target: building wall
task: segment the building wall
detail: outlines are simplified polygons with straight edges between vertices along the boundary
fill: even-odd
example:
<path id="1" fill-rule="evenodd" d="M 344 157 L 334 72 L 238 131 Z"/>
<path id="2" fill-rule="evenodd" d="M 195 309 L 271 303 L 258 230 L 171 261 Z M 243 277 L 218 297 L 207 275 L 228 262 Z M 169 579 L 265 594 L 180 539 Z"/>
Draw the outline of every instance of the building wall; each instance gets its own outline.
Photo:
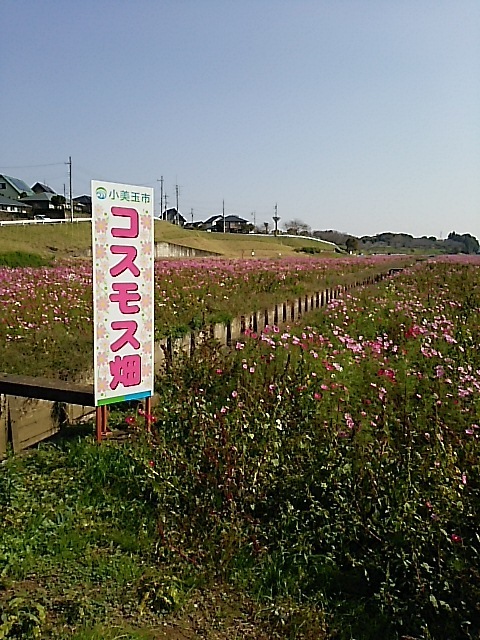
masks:
<path id="1" fill-rule="evenodd" d="M 199 257 L 215 256 L 219 254 L 211 252 L 169 243 L 167 242 L 155 242 L 154 255 L 155 259 L 162 258 L 176 258 Z"/>
<path id="2" fill-rule="evenodd" d="M 19 195 L 16 189 L 15 189 L 6 181 L 2 175 L 0 175 L 0 195 L 17 201 Z"/>

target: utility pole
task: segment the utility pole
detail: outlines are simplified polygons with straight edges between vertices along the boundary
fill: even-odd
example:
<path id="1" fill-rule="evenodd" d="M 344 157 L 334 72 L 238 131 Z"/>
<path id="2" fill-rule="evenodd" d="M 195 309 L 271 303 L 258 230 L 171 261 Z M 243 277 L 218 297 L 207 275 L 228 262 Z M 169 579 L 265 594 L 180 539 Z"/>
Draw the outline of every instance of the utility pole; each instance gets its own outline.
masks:
<path id="1" fill-rule="evenodd" d="M 275 222 L 274 236 L 276 237 L 278 234 L 278 222 L 280 219 L 278 215 L 277 203 L 274 208 L 275 212 L 275 215 L 273 216 L 274 224 Z"/>
<path id="2" fill-rule="evenodd" d="M 177 183 L 176 188 L 176 224 L 179 225 L 179 187 Z"/>
<path id="3" fill-rule="evenodd" d="M 70 221 L 73 222 L 73 203 L 72 182 L 72 159 L 70 155 L 69 158 L 68 164 L 69 168 L 69 190 L 70 212 Z"/>
<path id="4" fill-rule="evenodd" d="M 256 211 L 253 211 L 251 215 L 253 216 L 253 219 L 254 231 L 256 231 Z"/>
<path id="5" fill-rule="evenodd" d="M 159 181 L 161 186 L 160 199 L 160 207 L 159 216 L 163 221 L 163 213 L 162 209 L 163 203 L 163 185 L 164 179 L 162 175 L 161 178 L 161 179 L 156 181 Z"/>
<path id="6" fill-rule="evenodd" d="M 226 231 L 225 215 L 225 211 L 224 200 L 222 200 L 222 209 L 223 227 L 223 232 L 225 235 Z"/>
<path id="7" fill-rule="evenodd" d="M 192 207 L 191 210 L 191 220 L 193 226 L 194 216 L 194 212 Z"/>

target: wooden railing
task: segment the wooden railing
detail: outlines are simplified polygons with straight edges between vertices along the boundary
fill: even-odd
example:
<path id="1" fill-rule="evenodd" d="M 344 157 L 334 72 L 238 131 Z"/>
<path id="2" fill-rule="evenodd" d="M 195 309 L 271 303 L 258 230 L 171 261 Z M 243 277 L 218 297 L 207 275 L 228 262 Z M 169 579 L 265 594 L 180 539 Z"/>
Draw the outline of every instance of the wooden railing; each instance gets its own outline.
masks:
<path id="1" fill-rule="evenodd" d="M 57 380 L 0 373 L 0 458 L 5 455 L 9 444 L 13 447 L 14 453 L 19 451 L 57 433 L 63 424 L 67 423 L 79 415 L 85 412 L 84 407 L 89 407 L 88 412 L 93 412 L 94 397 L 93 385 L 78 384 Z M 80 411 L 74 407 L 83 407 Z"/>
<path id="2" fill-rule="evenodd" d="M 94 390 L 93 385 L 77 384 L 64 381 L 37 377 L 22 376 L 0 373 L 0 394 L 24 397 L 34 399 L 43 400 L 87 406 L 94 406 Z"/>

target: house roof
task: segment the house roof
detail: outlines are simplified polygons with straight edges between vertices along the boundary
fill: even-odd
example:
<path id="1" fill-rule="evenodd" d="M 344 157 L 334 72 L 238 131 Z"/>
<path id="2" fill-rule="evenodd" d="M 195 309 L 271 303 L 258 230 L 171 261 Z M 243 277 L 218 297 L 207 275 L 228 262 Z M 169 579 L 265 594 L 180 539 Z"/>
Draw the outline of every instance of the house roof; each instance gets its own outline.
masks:
<path id="1" fill-rule="evenodd" d="M 74 202 L 87 205 L 87 204 L 91 204 L 92 201 L 91 196 L 87 195 L 81 195 L 83 196 L 78 196 L 74 198 L 73 199 Z"/>
<path id="2" fill-rule="evenodd" d="M 26 183 L 20 179 L 2 174 L 0 177 L 7 182 L 20 194 L 25 192 L 29 195 L 34 193 Z"/>
<path id="3" fill-rule="evenodd" d="M 19 206 L 23 206 L 28 208 L 32 208 L 29 204 L 19 200 L 13 199 L 3 196 L 0 195 L 0 205 L 6 205 L 13 206 L 11 205 Z"/>
<path id="4" fill-rule="evenodd" d="M 35 192 L 35 193 L 39 193 L 43 192 L 48 193 L 55 194 L 55 191 L 48 186 L 42 183 L 38 182 L 37 182 L 32 186 L 31 190 Z"/>
<path id="5" fill-rule="evenodd" d="M 167 220 L 172 219 L 176 219 L 177 215 L 179 220 L 183 220 L 185 222 L 186 220 L 183 215 L 179 212 L 178 213 L 176 208 L 170 208 L 166 210 L 166 216 Z"/>
<path id="6" fill-rule="evenodd" d="M 214 215 L 207 219 L 203 224 L 212 224 L 217 220 L 223 217 L 220 215 Z"/>
<path id="7" fill-rule="evenodd" d="M 58 195 L 54 193 L 49 193 L 43 192 L 41 193 L 33 193 L 24 197 L 19 200 L 22 202 L 29 202 L 46 201 L 50 202 L 55 195 Z"/>
<path id="8" fill-rule="evenodd" d="M 236 215 L 229 215 L 225 217 L 225 222 L 236 223 L 240 223 L 244 224 L 248 222 L 248 221 Z"/>

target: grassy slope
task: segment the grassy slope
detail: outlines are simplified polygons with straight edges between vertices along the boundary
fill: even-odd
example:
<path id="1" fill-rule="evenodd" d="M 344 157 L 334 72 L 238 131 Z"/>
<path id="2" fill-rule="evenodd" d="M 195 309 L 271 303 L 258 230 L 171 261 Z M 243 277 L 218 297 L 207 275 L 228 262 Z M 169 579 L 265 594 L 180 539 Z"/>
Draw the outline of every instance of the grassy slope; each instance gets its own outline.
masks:
<path id="1" fill-rule="evenodd" d="M 33 253 L 48 257 L 65 257 L 86 256 L 91 247 L 91 227 L 89 223 L 78 223 L 73 225 L 69 224 L 44 224 L 20 226 L 21 225 L 4 226 L 0 228 L 0 253 L 12 251 L 21 251 Z"/>
<path id="2" fill-rule="evenodd" d="M 163 241 L 212 252 L 229 257 L 249 256 L 253 250 L 256 256 L 270 257 L 293 254 L 296 247 L 312 246 L 330 253 L 332 248 L 329 244 L 303 238 L 264 237 L 232 234 L 215 234 L 193 230 L 185 230 L 169 223 L 158 221 L 155 225 L 155 241 Z M 0 253 L 12 251 L 24 251 L 38 254 L 47 257 L 86 257 L 91 247 L 91 227 L 89 223 L 84 222 L 73 225 L 67 224 L 50 224 L 19 226 L 6 226 L 0 228 Z"/>
<path id="3" fill-rule="evenodd" d="M 327 252 L 332 252 L 332 248 L 329 244 L 305 238 L 290 238 L 267 236 L 263 237 L 255 235 L 227 234 L 210 233 L 196 230 L 185 230 L 165 222 L 157 221 L 155 225 L 155 240 L 164 241 L 213 252 L 232 257 L 240 257 L 249 255 L 253 250 L 256 256 L 269 257 L 277 257 L 279 253 L 286 255 L 294 253 L 294 249 L 300 247 L 315 247 Z"/>

